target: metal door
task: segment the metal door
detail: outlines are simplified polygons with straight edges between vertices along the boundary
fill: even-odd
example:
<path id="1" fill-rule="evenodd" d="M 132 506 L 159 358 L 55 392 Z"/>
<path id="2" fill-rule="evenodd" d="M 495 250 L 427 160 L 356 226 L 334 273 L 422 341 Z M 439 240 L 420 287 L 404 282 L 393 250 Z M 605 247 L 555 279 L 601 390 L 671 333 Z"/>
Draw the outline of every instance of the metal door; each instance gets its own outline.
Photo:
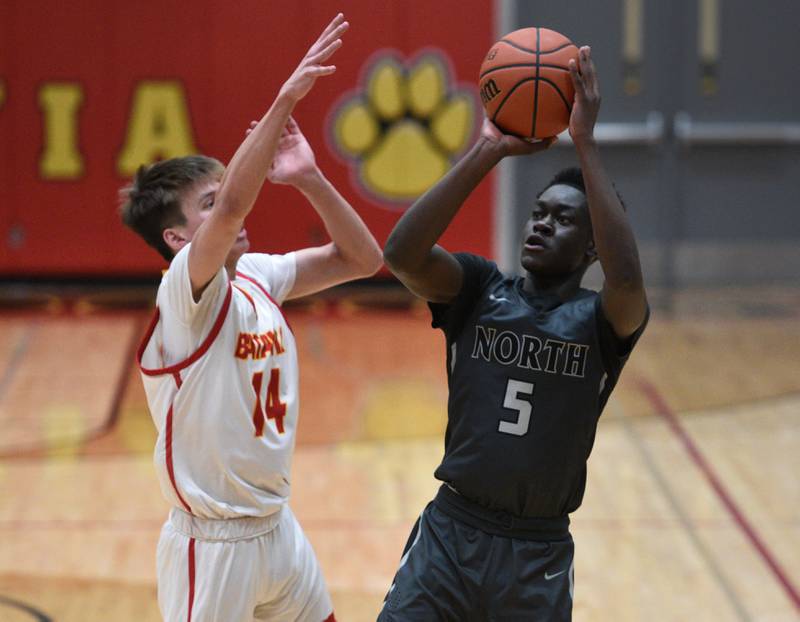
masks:
<path id="1" fill-rule="evenodd" d="M 533 25 L 559 30 L 578 44 L 591 44 L 599 74 L 603 103 L 596 133 L 607 167 L 625 201 L 637 235 L 648 284 L 668 292 L 676 287 L 799 281 L 800 277 L 800 85 L 794 62 L 800 49 L 795 30 L 800 7 L 796 0 L 772 0 L 758 8 L 747 0 L 621 0 L 603 3 L 587 0 L 557 3 L 539 0 L 501 3 L 500 33 Z M 526 219 L 536 193 L 557 169 L 578 162 L 565 132 L 559 145 L 546 155 L 504 162 L 499 184 L 497 256 L 503 268 L 517 270 L 521 223 Z M 597 282 L 602 276 L 595 270 L 589 280 Z"/>

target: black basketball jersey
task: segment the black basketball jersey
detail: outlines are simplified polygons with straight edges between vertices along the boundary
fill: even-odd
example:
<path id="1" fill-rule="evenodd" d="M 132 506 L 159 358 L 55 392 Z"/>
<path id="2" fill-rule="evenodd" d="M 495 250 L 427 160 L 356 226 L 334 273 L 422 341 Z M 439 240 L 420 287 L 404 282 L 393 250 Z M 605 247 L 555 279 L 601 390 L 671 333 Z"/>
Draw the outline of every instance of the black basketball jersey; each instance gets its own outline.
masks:
<path id="1" fill-rule="evenodd" d="M 442 328 L 446 337 L 449 396 L 444 458 L 434 477 L 448 483 L 467 498 L 486 507 L 525 517 L 564 517 L 579 507 L 585 490 L 587 460 L 592 448 L 599 416 L 646 321 L 631 338 L 619 340 L 603 313 L 599 293 L 582 288 L 568 301 L 532 296 L 522 290 L 523 278 L 503 276 L 494 263 L 469 253 L 455 254 L 465 273 L 461 291 L 451 304 L 430 304 L 434 328 Z"/>

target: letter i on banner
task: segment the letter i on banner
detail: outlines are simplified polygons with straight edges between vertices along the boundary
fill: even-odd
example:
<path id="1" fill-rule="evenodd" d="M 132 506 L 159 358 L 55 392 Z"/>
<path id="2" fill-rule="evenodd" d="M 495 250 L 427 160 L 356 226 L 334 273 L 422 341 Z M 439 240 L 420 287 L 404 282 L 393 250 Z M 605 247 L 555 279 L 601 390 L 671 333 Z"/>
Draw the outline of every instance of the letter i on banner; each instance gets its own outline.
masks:
<path id="1" fill-rule="evenodd" d="M 83 90 L 80 84 L 50 82 L 41 87 L 38 96 L 39 104 L 44 120 L 44 147 L 39 165 L 41 178 L 48 180 L 80 178 L 84 171 L 84 165 L 79 146 L 78 114 L 84 98 Z"/>

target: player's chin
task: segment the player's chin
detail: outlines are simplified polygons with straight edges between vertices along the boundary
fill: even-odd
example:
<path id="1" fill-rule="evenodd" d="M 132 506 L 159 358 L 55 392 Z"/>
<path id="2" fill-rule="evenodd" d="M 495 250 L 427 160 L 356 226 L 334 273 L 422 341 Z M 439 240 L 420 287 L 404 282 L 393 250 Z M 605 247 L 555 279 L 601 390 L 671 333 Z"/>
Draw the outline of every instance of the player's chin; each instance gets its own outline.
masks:
<path id="1" fill-rule="evenodd" d="M 242 255 L 248 251 L 250 247 L 250 243 L 245 232 L 244 236 L 240 234 L 240 235 L 236 240 L 230 252 L 237 255 L 237 257 Z"/>
<path id="2" fill-rule="evenodd" d="M 551 277 L 563 274 L 564 270 L 558 261 L 554 261 L 554 258 L 533 254 L 523 253 L 521 257 L 521 265 L 525 271 L 534 274 L 545 277 Z"/>
<path id="3" fill-rule="evenodd" d="M 550 272 L 552 267 L 547 259 L 538 254 L 527 253 L 523 251 L 520 260 L 523 269 L 532 273 L 546 273 Z"/>

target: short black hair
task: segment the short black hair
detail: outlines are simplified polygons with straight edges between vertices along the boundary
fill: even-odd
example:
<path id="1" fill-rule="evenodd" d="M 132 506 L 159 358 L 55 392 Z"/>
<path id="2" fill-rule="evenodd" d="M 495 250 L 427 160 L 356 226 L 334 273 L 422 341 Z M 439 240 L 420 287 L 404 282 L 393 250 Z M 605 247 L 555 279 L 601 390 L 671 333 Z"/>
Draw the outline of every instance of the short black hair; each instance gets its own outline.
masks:
<path id="1" fill-rule="evenodd" d="M 557 185 L 565 185 L 570 186 L 582 192 L 586 197 L 586 190 L 582 170 L 578 167 L 567 167 L 557 172 L 545 186 L 536 196 L 537 199 L 548 189 L 552 186 Z M 616 187 L 612 181 L 612 185 L 622 206 L 623 210 L 627 211 L 625 203 Z"/>
<path id="2" fill-rule="evenodd" d="M 552 186 L 557 185 L 568 185 L 580 191 L 586 196 L 585 185 L 582 172 L 579 167 L 567 167 L 557 172 L 545 186 L 537 195 L 537 199 L 548 189 Z"/>

